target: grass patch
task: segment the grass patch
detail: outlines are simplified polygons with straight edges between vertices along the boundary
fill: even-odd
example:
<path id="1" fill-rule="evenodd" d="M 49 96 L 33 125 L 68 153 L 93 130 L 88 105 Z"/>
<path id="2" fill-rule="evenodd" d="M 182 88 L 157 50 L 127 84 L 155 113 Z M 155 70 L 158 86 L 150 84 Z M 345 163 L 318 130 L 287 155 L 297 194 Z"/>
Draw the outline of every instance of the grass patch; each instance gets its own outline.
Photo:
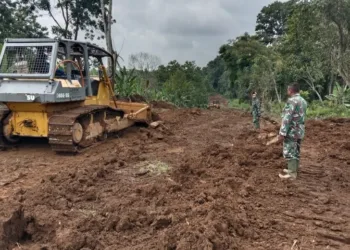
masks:
<path id="1" fill-rule="evenodd" d="M 317 119 L 334 118 L 338 117 L 339 118 L 350 118 L 350 109 L 343 105 L 336 105 L 328 101 L 321 103 L 318 101 L 314 101 L 308 104 L 306 119 Z M 284 102 L 280 104 L 276 102 L 272 102 L 274 103 L 265 104 L 265 107 L 268 106 L 268 110 L 262 109 L 263 114 L 271 116 L 276 118 L 280 118 L 283 108 L 285 104 Z M 250 111 L 251 107 L 249 103 L 245 102 L 239 103 L 239 99 L 234 99 L 230 101 L 229 107 L 243 110 L 244 111 Z"/>
<path id="2" fill-rule="evenodd" d="M 346 109 L 348 108 L 334 107 L 336 108 L 328 107 L 316 107 L 318 108 L 309 109 L 307 112 L 307 117 L 309 118 L 320 119 L 325 118 L 338 117 L 345 118 L 350 117 L 350 110 Z"/>
<path id="3" fill-rule="evenodd" d="M 158 175 L 165 174 L 171 169 L 169 165 L 166 163 L 159 161 L 144 161 L 146 162 L 142 162 L 137 165 L 137 168 L 139 168 L 140 173 L 148 173 L 152 175 Z"/>
<path id="4" fill-rule="evenodd" d="M 245 111 L 249 111 L 251 109 L 251 105 L 250 104 L 245 102 L 241 102 L 237 99 L 231 99 L 229 102 L 229 106 L 230 108 L 241 109 Z"/>

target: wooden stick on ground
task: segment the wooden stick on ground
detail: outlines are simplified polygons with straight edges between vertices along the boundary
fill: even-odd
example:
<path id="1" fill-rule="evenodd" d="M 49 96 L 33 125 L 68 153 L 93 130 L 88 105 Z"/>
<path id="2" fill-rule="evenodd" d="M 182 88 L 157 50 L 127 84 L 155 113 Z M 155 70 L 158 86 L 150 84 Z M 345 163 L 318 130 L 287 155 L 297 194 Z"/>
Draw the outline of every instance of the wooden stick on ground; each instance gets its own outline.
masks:
<path id="1" fill-rule="evenodd" d="M 269 142 L 268 141 L 266 145 L 268 146 L 276 143 L 279 141 L 277 136 L 271 140 Z"/>

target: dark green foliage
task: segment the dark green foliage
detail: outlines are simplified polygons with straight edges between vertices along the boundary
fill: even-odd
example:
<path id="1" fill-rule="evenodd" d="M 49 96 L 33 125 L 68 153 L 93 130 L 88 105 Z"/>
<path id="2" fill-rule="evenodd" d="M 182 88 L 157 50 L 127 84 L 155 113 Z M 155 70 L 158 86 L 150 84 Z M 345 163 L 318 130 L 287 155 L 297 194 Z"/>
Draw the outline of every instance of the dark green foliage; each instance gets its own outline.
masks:
<path id="1" fill-rule="evenodd" d="M 134 94 L 138 94 L 137 91 L 137 77 L 135 74 L 135 69 L 129 70 L 128 70 L 124 67 L 123 66 L 116 74 L 115 78 L 115 82 L 116 82 L 114 87 L 115 89 L 115 93 L 123 97 L 129 97 Z"/>
<path id="2" fill-rule="evenodd" d="M 169 68 L 175 71 L 170 71 L 169 78 L 164 82 L 163 89 L 168 101 L 173 103 L 178 106 L 192 107 L 195 106 L 197 107 L 206 106 L 208 102 L 208 87 L 205 82 L 202 75 L 202 70 L 192 62 L 187 61 L 177 69 L 173 67 L 176 63 L 170 62 Z"/>
<path id="3" fill-rule="evenodd" d="M 170 102 L 177 106 L 188 107 L 203 107 L 207 105 L 208 101 L 209 90 L 210 88 L 204 78 L 203 75 L 202 69 L 193 62 L 188 61 L 183 64 L 181 64 L 176 61 L 172 61 L 165 65 L 161 65 L 156 70 L 149 72 L 147 69 L 147 74 L 141 70 L 132 69 L 128 70 L 124 68 L 119 71 L 116 77 L 116 92 L 120 93 L 123 96 L 130 96 L 136 94 L 144 95 L 148 100 L 162 100 Z M 154 78 L 155 82 L 151 82 Z"/>
<path id="4" fill-rule="evenodd" d="M 204 78 L 207 83 L 207 86 L 213 91 L 227 96 L 230 97 L 232 96 L 231 89 L 232 91 L 231 84 L 231 71 L 227 66 L 223 58 L 219 56 L 216 57 L 216 58 L 208 63 L 206 67 L 203 68 L 203 72 Z"/>
<path id="5" fill-rule="evenodd" d="M 115 91 L 119 94 L 126 97 L 136 94 L 143 95 L 149 99 L 164 100 L 185 107 L 203 106 L 207 104 L 209 94 L 216 92 L 231 98 L 239 98 L 239 106 L 243 100 L 248 103 L 251 91 L 256 90 L 266 110 L 279 109 L 286 98 L 286 86 L 293 81 L 298 81 L 309 102 L 316 102 L 312 105 L 332 105 L 343 111 L 350 104 L 350 0 L 291 0 L 281 2 L 277 1 L 263 8 L 257 17 L 256 34 L 243 34 L 221 46 L 216 57 L 203 68 L 198 67 L 194 62 L 188 61 L 182 64 L 174 60 L 162 66 L 158 57 L 141 52 L 133 59 L 135 69 L 128 70 L 124 67 L 117 72 Z M 56 36 L 75 39 L 83 31 L 86 39 L 94 39 L 96 30 L 104 31 L 103 18 L 99 0 L 58 0 L 53 2 L 48 0 L 2 0 L 0 4 L 0 44 L 5 37 L 42 37 L 47 35 L 47 29 L 40 26 L 37 22 L 37 10 L 43 11 L 55 21 L 55 25 L 50 28 Z M 58 19 L 52 13 L 53 9 L 62 11 L 62 18 Z M 319 109 L 314 108 L 315 113 L 323 113 Z M 106 10 L 109 0 L 105 0 Z"/>
<path id="6" fill-rule="evenodd" d="M 29 2 L 34 6 L 42 11 L 46 12 L 53 20 L 56 24 L 51 27 L 52 32 L 55 36 L 64 38 L 77 40 L 80 31 L 84 32 L 85 39 L 89 39 L 93 40 L 96 36 L 94 31 L 99 30 L 104 31 L 103 20 L 100 3 L 100 0 L 58 0 L 53 2 L 49 0 L 21 0 Z M 62 15 L 63 23 L 59 18 L 52 13 L 55 8 L 58 12 Z M 98 39 L 104 38 L 103 34 L 102 36 L 97 36 Z M 107 5 L 109 1 L 104 1 L 105 5 Z M 114 24 L 117 21 L 112 20 Z"/>
<path id="7" fill-rule="evenodd" d="M 285 2 L 276 1 L 269 5 L 264 7 L 258 15 L 257 17 L 256 32 L 259 38 L 262 42 L 266 44 L 270 44 L 277 40 L 281 37 L 287 33 L 287 27 L 288 19 L 292 13 L 294 4 L 298 1 L 293 0 Z"/>
<path id="8" fill-rule="evenodd" d="M 38 14 L 34 5 L 30 4 L 29 1 L 24 1 L 2 0 L 0 3 L 0 43 L 2 43 L 5 38 L 37 38 L 44 37 L 48 34 L 46 27 L 42 27 L 37 21 Z"/>
<path id="9" fill-rule="evenodd" d="M 168 65 L 160 65 L 155 73 L 156 76 L 159 83 L 163 83 L 167 81 L 171 76 L 176 71 L 181 69 L 181 65 L 175 60 L 168 62 Z"/>
<path id="10" fill-rule="evenodd" d="M 229 73 L 230 88 L 229 92 L 232 97 L 247 101 L 252 90 L 257 90 L 264 104 L 277 101 L 282 102 L 286 97 L 286 86 L 293 81 L 298 81 L 301 85 L 302 90 L 307 92 L 310 101 L 317 100 L 319 104 L 324 102 L 326 95 L 329 99 L 332 95 L 334 87 L 346 94 L 345 90 L 350 83 L 350 0 L 317 0 L 305 1 L 291 0 L 286 2 L 277 1 L 263 8 L 257 17 L 256 35 L 245 34 L 232 40 L 220 48 L 219 55 L 224 62 L 224 66 L 218 67 L 215 60 L 209 63 L 205 71 L 209 82 L 217 91 L 221 87 L 217 80 L 219 74 Z M 339 84 L 335 85 L 338 80 Z"/>
<path id="11" fill-rule="evenodd" d="M 220 56 L 225 63 L 226 68 L 229 71 L 231 84 L 230 85 L 231 92 L 233 97 L 246 98 L 247 91 L 250 91 L 250 75 L 252 71 L 252 68 L 255 62 L 255 58 L 259 55 L 266 55 L 269 53 L 266 47 L 258 40 L 256 36 L 251 36 L 247 33 L 233 40 L 228 44 L 222 46 L 219 51 Z"/>

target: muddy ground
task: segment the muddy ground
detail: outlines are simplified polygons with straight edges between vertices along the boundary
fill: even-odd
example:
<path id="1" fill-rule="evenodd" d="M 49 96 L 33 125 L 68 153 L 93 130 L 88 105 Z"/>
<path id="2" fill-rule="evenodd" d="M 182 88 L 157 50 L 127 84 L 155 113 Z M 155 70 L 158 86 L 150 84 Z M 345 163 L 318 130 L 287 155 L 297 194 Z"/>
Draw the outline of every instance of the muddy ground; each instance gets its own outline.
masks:
<path id="1" fill-rule="evenodd" d="M 308 121 L 307 126 L 307 136 L 302 148 L 301 170 L 298 181 L 280 181 L 278 175 L 285 165 L 281 155 L 281 145 L 264 146 L 265 140 L 251 129 L 251 116 L 237 111 L 220 109 L 206 110 L 160 109 L 158 114 L 166 123 L 157 129 L 145 128 L 132 128 L 98 146 L 76 156 L 55 155 L 43 141 L 25 142 L 16 149 L 0 153 L 0 249 L 11 249 L 48 250 L 59 249 L 74 250 L 78 249 L 91 250 L 161 249 L 178 250 L 196 249 L 200 250 L 253 249 L 306 249 L 350 249 L 350 121 L 344 120 Z M 262 123 L 266 133 L 276 131 L 272 124 Z"/>

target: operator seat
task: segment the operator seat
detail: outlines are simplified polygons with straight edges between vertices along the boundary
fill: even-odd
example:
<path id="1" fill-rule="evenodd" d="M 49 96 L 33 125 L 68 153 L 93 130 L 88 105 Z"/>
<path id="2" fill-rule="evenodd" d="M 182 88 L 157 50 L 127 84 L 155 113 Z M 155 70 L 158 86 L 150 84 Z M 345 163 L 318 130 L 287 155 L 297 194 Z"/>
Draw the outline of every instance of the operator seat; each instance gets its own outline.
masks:
<path id="1" fill-rule="evenodd" d="M 100 82 L 99 80 L 92 79 L 90 80 L 91 82 L 92 94 L 93 96 L 97 96 Z"/>

